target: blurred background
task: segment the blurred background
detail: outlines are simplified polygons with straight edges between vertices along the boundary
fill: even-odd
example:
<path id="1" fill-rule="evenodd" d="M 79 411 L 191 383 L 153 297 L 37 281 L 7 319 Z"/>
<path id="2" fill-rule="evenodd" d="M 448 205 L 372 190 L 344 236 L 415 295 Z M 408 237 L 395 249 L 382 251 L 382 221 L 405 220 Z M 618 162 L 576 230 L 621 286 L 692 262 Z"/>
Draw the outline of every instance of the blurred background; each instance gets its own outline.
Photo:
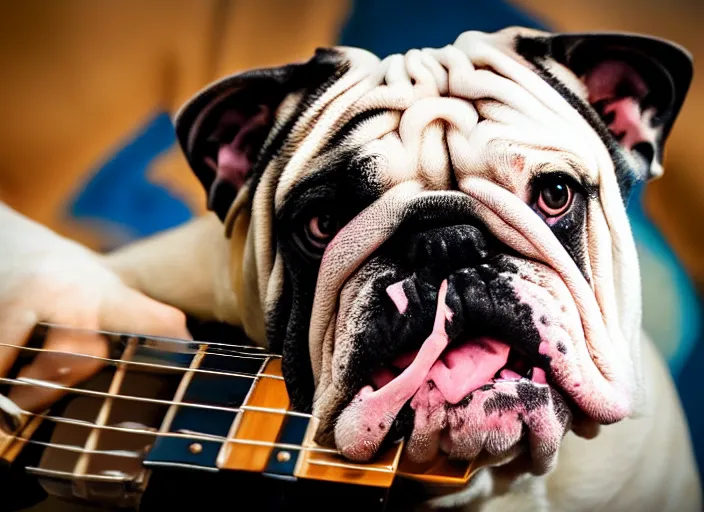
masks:
<path id="1" fill-rule="evenodd" d="M 638 191 L 628 208 L 641 258 L 646 328 L 668 360 L 690 422 L 700 468 L 704 468 L 704 332 L 702 328 L 704 277 L 704 145 L 699 130 L 699 115 L 704 115 L 704 81 L 696 64 L 704 55 L 704 39 L 701 35 L 704 3 L 694 0 L 398 0 L 25 0 L 3 3 L 0 18 L 0 59 L 3 78 L 0 83 L 0 200 L 42 224 L 98 250 L 107 250 L 180 224 L 204 212 L 204 193 L 176 147 L 171 120 L 178 107 L 200 88 L 221 76 L 253 68 L 309 59 L 316 47 L 339 44 L 363 47 L 382 56 L 420 46 L 445 46 L 466 30 L 494 31 L 513 24 L 556 31 L 614 30 L 641 32 L 672 39 L 688 48 L 695 57 L 695 81 L 666 148 L 665 177 Z"/>

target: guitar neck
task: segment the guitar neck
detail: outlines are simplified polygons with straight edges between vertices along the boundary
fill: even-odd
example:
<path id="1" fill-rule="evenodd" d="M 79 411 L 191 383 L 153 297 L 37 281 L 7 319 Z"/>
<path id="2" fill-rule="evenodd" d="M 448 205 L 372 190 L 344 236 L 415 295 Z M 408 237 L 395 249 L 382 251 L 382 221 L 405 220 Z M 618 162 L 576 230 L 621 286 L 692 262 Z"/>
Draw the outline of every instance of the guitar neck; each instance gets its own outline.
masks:
<path id="1" fill-rule="evenodd" d="M 403 442 L 393 443 L 370 464 L 355 464 L 343 459 L 336 450 L 319 446 L 313 440 L 318 421 L 313 416 L 292 410 L 281 371 L 281 357 L 252 346 L 164 339 L 117 333 L 101 333 L 114 351 L 100 373 L 80 386 L 65 389 L 66 398 L 44 414 L 26 414 L 22 427 L 13 435 L 0 438 L 0 459 L 14 465 L 27 447 L 42 448 L 37 461 L 21 469 L 32 475 L 51 496 L 109 507 L 150 509 L 168 496 L 182 504 L 190 500 L 200 503 L 226 493 L 238 503 L 248 500 L 265 511 L 264 502 L 271 502 L 275 510 L 284 510 L 280 502 L 283 496 L 290 505 L 297 503 L 297 495 L 310 510 L 310 497 L 351 495 L 345 502 L 370 510 L 385 510 L 391 486 L 399 475 L 407 480 L 439 483 L 451 486 L 465 484 L 472 473 L 469 464 L 454 464 L 444 459 L 422 468 L 403 458 Z M 47 382 L 3 379 L 17 386 L 57 386 Z M 44 439 L 36 434 L 43 429 Z"/>

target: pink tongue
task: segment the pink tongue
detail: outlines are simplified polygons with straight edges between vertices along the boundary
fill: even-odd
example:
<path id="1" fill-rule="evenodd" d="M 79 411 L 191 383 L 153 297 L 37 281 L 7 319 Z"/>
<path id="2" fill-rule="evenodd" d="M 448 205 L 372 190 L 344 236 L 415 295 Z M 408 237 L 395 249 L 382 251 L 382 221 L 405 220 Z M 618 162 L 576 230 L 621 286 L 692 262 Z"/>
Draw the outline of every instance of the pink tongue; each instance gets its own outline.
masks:
<path id="1" fill-rule="evenodd" d="M 454 404 L 458 403 L 470 393 L 491 381 L 495 374 L 506 364 L 510 350 L 508 345 L 489 338 L 481 338 L 459 346 L 450 350 L 445 357 L 435 362 L 428 375 L 426 381 L 432 380 L 447 402 Z"/>

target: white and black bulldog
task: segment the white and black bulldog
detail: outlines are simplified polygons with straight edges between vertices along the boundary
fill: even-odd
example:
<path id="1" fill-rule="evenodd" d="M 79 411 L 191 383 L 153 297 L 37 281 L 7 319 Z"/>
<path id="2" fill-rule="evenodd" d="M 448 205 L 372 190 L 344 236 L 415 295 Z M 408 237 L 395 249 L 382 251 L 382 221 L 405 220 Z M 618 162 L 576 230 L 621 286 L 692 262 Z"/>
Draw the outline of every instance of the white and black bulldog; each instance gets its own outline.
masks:
<path id="1" fill-rule="evenodd" d="M 319 443 L 336 447 L 352 461 L 370 461 L 384 444 L 405 436 L 410 458 L 425 462 L 442 452 L 464 460 L 487 454 L 493 462 L 462 492 L 433 500 L 432 506 L 462 506 L 472 510 L 615 510 L 701 511 L 701 494 L 686 424 L 667 368 L 641 328 L 641 295 L 638 259 L 625 208 L 633 185 L 662 175 L 663 147 L 692 79 L 692 62 L 686 51 L 666 41 L 631 34 L 554 34 L 511 28 L 493 34 L 466 32 L 445 48 L 413 50 L 381 60 L 365 50 L 343 47 L 319 50 L 310 61 L 229 76 L 199 92 L 176 116 L 177 135 L 188 162 L 206 189 L 210 214 L 177 230 L 120 250 L 103 260 L 127 285 L 189 313 L 241 326 L 253 340 L 283 354 L 284 376 L 295 407 L 320 417 Z"/>

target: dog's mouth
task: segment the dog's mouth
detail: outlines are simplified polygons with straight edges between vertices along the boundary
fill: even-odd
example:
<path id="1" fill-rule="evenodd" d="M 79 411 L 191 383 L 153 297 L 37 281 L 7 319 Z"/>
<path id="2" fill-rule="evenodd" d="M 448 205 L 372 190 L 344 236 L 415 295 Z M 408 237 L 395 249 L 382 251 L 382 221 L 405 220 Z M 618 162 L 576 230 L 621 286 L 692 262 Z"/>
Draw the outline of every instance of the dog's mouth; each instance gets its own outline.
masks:
<path id="1" fill-rule="evenodd" d="M 543 385 L 547 384 L 546 372 L 540 365 L 536 365 L 507 343 L 490 337 L 481 337 L 458 342 L 450 342 L 432 366 L 426 377 L 427 382 L 432 382 L 430 388 L 436 388 L 448 404 L 458 404 L 472 393 L 481 388 L 502 382 L 512 382 L 524 380 Z M 372 387 L 375 391 L 383 388 L 393 381 L 415 361 L 420 350 L 401 356 L 372 375 Z"/>
<path id="2" fill-rule="evenodd" d="M 425 463 L 444 451 L 452 458 L 471 460 L 483 450 L 500 457 L 525 447 L 533 460 L 533 471 L 540 474 L 553 466 L 560 442 L 571 425 L 572 413 L 560 385 L 553 381 L 551 363 L 555 356 L 562 357 L 563 345 L 548 354 L 539 339 L 532 339 L 527 333 L 536 332 L 531 317 L 518 318 L 515 308 L 492 307 L 491 318 L 473 316 L 458 304 L 456 280 L 451 280 L 449 290 L 447 280 L 438 289 L 432 333 L 419 346 L 409 349 L 407 342 L 395 347 L 382 364 L 370 372 L 363 385 L 335 421 L 335 444 L 348 459 L 359 461 L 370 461 L 385 441 L 402 437 L 407 439 L 407 454 L 413 461 Z"/>

